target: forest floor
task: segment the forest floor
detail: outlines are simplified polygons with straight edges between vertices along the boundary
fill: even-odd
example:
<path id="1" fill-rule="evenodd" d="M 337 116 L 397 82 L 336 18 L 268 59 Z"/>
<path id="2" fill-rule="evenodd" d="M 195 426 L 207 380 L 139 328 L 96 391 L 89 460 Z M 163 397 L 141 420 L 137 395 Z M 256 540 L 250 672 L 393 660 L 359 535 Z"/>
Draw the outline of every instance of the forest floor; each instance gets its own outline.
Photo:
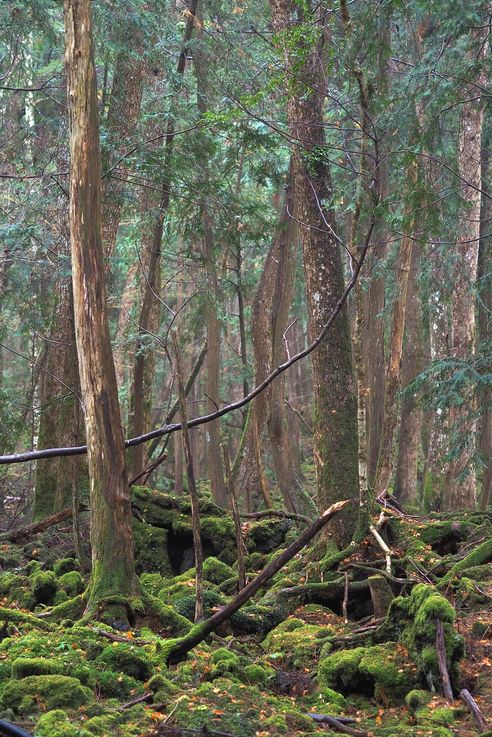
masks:
<path id="1" fill-rule="evenodd" d="M 481 733 L 464 702 L 457 697 L 462 687 L 470 690 L 492 731 L 492 513 L 462 512 L 419 519 L 388 514 L 383 521 L 379 516 L 380 533 L 391 550 L 391 574 L 386 573 L 386 560 L 373 534 L 348 557 L 334 563 L 334 548 L 328 536 L 297 554 L 261 591 L 216 632 L 175 665 L 166 664 L 169 639 L 188 632 L 196 602 L 189 502 L 137 487 L 133 497 L 136 555 L 141 584 L 156 606 L 157 617 L 137 616 L 130 626 L 120 621 L 95 622 L 81 619 L 86 577 L 81 571 L 71 543 L 71 527 L 66 522 L 39 535 L 13 544 L 4 534 L 0 550 L 0 717 L 39 737 L 182 737 L 195 734 L 223 737 L 265 737 L 339 734 L 342 726 L 347 734 L 371 737 L 471 737 Z M 227 603 L 237 592 L 237 573 L 233 522 L 205 498 L 201 504 L 205 567 L 205 617 Z M 300 533 L 293 520 L 267 518 L 244 523 L 248 578 L 252 578 Z M 441 621 L 454 701 L 442 697 L 435 636 Z M 388 610 L 387 616 L 375 618 L 374 608 Z"/>

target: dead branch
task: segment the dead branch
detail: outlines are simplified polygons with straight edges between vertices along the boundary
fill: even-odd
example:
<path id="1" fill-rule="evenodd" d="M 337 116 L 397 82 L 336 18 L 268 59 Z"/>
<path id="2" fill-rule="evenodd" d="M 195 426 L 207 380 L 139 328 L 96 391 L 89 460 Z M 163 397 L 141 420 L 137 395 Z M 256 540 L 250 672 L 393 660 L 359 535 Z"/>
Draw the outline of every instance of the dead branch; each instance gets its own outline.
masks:
<path id="1" fill-rule="evenodd" d="M 436 622 L 436 648 L 438 659 L 438 663 L 442 681 L 443 691 L 445 698 L 451 701 L 454 699 L 447 665 L 443 623 L 438 619 Z"/>
<path id="2" fill-rule="evenodd" d="M 307 714 L 316 721 L 328 725 L 340 733 L 352 735 L 355 737 L 369 737 L 369 733 L 365 731 L 348 726 L 348 724 L 340 719 L 329 715 L 319 715 L 310 713 L 312 714 Z"/>
<path id="3" fill-rule="evenodd" d="M 51 527 L 72 518 L 73 512 L 72 507 L 67 507 L 47 517 L 42 521 L 11 531 L 5 535 L 5 538 L 11 542 L 17 543 L 18 542 L 27 539 L 45 531 Z M 79 511 L 82 511 L 86 508 L 82 505 L 79 506 Z"/>
<path id="4" fill-rule="evenodd" d="M 479 728 L 480 732 L 485 732 L 487 729 L 487 723 L 482 713 L 475 700 L 467 689 L 462 689 L 460 692 L 459 697 L 465 702 L 472 714 Z"/>
<path id="5" fill-rule="evenodd" d="M 341 312 L 348 298 L 356 283 L 368 251 L 372 234 L 372 228 L 370 228 L 353 271 L 352 277 L 325 324 L 318 335 L 307 347 L 276 367 L 263 381 L 238 401 L 229 404 L 209 414 L 198 417 L 189 421 L 189 428 L 209 423 L 233 411 L 248 405 L 253 399 L 264 391 L 277 377 L 299 361 L 311 354 L 321 343 L 325 338 L 334 322 Z M 87 451 L 87 445 L 82 446 L 59 448 L 50 448 L 34 451 L 0 456 L 0 465 L 15 464 L 44 458 L 77 455 L 84 455 Z M 132 447 L 181 430 L 181 423 L 175 423 L 171 425 L 165 425 L 160 428 L 125 441 L 125 447 Z"/>
<path id="6" fill-rule="evenodd" d="M 117 711 L 123 711 L 134 706 L 134 705 L 145 702 L 151 701 L 153 697 L 153 693 L 149 692 L 141 695 L 118 707 Z"/>
<path id="7" fill-rule="evenodd" d="M 243 588 L 232 602 L 222 608 L 202 623 L 193 627 L 189 633 L 175 642 L 171 647 L 167 655 L 167 663 L 177 662 L 216 629 L 220 624 L 228 619 L 239 609 L 269 580 L 305 546 L 309 543 L 316 534 L 339 512 L 349 504 L 348 500 L 337 502 L 324 512 L 321 516 L 299 535 L 297 539 L 268 564 L 248 585 Z"/>
<path id="8" fill-rule="evenodd" d="M 290 519 L 303 522 L 307 524 L 311 524 L 313 520 L 305 515 L 290 512 L 286 512 L 282 510 L 276 510 L 270 509 L 257 512 L 245 513 L 241 513 L 241 517 L 245 519 L 261 519 L 266 517 L 273 516 L 283 519 Z"/>

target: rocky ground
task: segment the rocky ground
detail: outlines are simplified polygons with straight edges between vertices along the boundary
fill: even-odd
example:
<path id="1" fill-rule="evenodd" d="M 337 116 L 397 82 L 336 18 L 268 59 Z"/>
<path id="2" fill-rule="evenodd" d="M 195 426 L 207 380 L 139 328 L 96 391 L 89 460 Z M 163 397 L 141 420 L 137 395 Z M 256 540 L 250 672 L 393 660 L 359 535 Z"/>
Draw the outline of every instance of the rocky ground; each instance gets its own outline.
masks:
<path id="1" fill-rule="evenodd" d="M 481 733 L 462 700 L 444 700 L 436 649 L 436 622 L 442 623 L 449 672 L 455 696 L 465 687 L 471 692 L 492 729 L 492 550 L 492 514 L 471 512 L 425 519 L 403 518 L 391 512 L 374 521 L 391 552 L 391 574 L 386 571 L 387 560 L 373 534 L 340 562 L 328 538 L 299 553 L 261 591 L 216 632 L 179 663 L 167 666 L 167 642 L 189 631 L 194 610 L 194 567 L 189 503 L 138 487 L 134 492 L 134 522 L 138 567 L 142 585 L 154 604 L 155 616 L 136 617 L 129 629 L 126 623 L 85 621 L 82 617 L 86 581 L 73 552 L 69 527 L 52 528 L 36 538 L 12 543 L 5 534 L 0 549 L 0 717 L 19 725 L 38 737 L 177 737 L 200 734 L 240 737 L 265 737 L 339 734 L 340 724 L 327 722 L 326 716 L 340 718 L 347 734 L 377 737 L 468 737 Z M 202 502 L 202 531 L 205 554 L 205 616 L 209 615 L 236 596 L 238 579 L 233 521 L 204 498 Z M 295 520 L 267 518 L 244 523 L 248 578 L 252 578 L 300 533 Z"/>

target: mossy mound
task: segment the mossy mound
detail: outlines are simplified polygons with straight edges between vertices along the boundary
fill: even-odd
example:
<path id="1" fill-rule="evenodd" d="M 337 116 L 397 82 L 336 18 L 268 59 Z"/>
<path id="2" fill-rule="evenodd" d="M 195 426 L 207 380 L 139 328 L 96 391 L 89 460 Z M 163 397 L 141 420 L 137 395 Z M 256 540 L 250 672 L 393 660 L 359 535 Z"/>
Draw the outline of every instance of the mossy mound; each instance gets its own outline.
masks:
<path id="1" fill-rule="evenodd" d="M 153 666 L 149 660 L 142 651 L 142 648 L 115 642 L 111 645 L 107 646 L 97 658 L 95 662 L 99 664 L 106 670 L 120 672 L 141 681 L 146 681 L 153 674 Z"/>
<path id="2" fill-rule="evenodd" d="M 16 714 L 30 714 L 42 707 L 43 709 L 76 708 L 89 702 L 92 698 L 92 692 L 87 688 L 82 686 L 79 680 L 75 678 L 61 675 L 38 675 L 27 677 L 21 680 L 10 680 L 3 687 L 0 694 L 0 706 L 4 709 L 11 709 Z"/>
<path id="3" fill-rule="evenodd" d="M 36 737 L 92 737 L 91 733 L 79 725 L 73 723 L 69 718 L 66 712 L 60 709 L 57 709 L 49 711 L 41 716 L 38 721 L 36 727 Z"/>
<path id="4" fill-rule="evenodd" d="M 417 584 L 408 597 L 398 597 L 393 600 L 387 618 L 378 635 L 383 640 L 397 640 L 409 650 L 412 659 L 418 667 L 418 675 L 432 689 L 437 688 L 440 681 L 440 675 L 437 658 L 436 645 L 436 621 L 440 620 L 443 625 L 448 668 L 452 682 L 457 682 L 459 663 L 464 651 L 464 639 L 453 629 L 456 615 L 454 608 L 446 598 L 440 594 L 435 587 L 427 584 Z"/>
<path id="5" fill-rule="evenodd" d="M 254 523 L 249 527 L 245 542 L 248 550 L 251 552 L 268 553 L 273 551 L 284 544 L 286 536 L 293 526 L 292 521 L 285 519 L 270 519 L 266 520 L 261 520 Z"/>
<path id="6" fill-rule="evenodd" d="M 67 573 L 78 570 L 79 566 L 77 559 L 68 557 L 67 558 L 63 558 L 55 562 L 53 566 L 53 571 L 57 577 L 60 577 Z"/>
<path id="7" fill-rule="evenodd" d="M 62 590 L 66 593 L 69 598 L 74 597 L 81 593 L 85 590 L 85 582 L 79 571 L 73 570 L 65 573 L 59 577 L 58 582 Z"/>
<path id="8" fill-rule="evenodd" d="M 323 642 L 333 633 L 333 629 L 329 627 L 322 627 L 312 624 L 306 624 L 302 619 L 290 618 L 280 624 L 268 634 L 262 644 L 263 649 L 270 654 L 274 654 L 283 664 L 297 668 L 306 667 L 319 656 Z"/>
<path id="9" fill-rule="evenodd" d="M 161 528 L 133 519 L 133 530 L 136 572 L 139 574 L 146 572 L 158 573 L 164 577 L 171 577 L 173 572 L 168 553 L 168 533 L 166 529 Z"/>
<path id="10" fill-rule="evenodd" d="M 32 594 L 33 594 L 36 604 L 52 604 L 58 588 L 58 581 L 54 571 L 46 571 L 36 570 L 30 577 Z"/>
<path id="11" fill-rule="evenodd" d="M 360 693 L 373 697 L 382 704 L 396 703 L 402 700 L 409 691 L 415 686 L 417 668 L 408 656 L 408 652 L 403 646 L 392 643 L 388 644 L 354 648 L 333 653 L 321 660 L 318 669 L 318 681 L 322 689 L 330 688 L 338 690 L 345 694 Z"/>
<path id="12" fill-rule="evenodd" d="M 210 556 L 204 560 L 203 567 L 203 577 L 208 581 L 215 584 L 220 584 L 234 577 L 234 570 L 228 565 L 214 556 Z"/>

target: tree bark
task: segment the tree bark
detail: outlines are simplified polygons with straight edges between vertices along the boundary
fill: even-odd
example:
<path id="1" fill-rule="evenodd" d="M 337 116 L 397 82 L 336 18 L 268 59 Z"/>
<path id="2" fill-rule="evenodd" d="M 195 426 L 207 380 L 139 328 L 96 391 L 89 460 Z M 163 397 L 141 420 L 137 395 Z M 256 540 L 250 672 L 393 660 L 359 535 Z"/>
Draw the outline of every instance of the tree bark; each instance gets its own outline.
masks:
<path id="1" fill-rule="evenodd" d="M 126 617 L 126 608 L 122 611 L 121 598 L 126 599 L 140 591 L 134 565 L 130 498 L 125 461 L 125 447 L 107 317 L 101 225 L 101 177 L 96 79 L 91 24 L 91 0 L 65 0 L 65 60 L 70 131 L 70 230 L 75 326 L 81 385 L 85 414 L 90 484 L 92 570 L 87 608 L 88 612 L 102 611 Z"/>
<path id="2" fill-rule="evenodd" d="M 461 218 L 457 245 L 455 249 L 455 268 L 452 299 L 452 356 L 457 359 L 465 359 L 471 356 L 475 349 L 476 298 L 474 292 L 476 286 L 480 233 L 482 129 L 484 104 L 482 98 L 477 99 L 477 90 L 486 86 L 485 62 L 488 52 L 488 38 L 482 26 L 472 32 L 473 45 L 468 54 L 470 63 L 479 65 L 473 84 L 465 85 L 465 95 L 471 99 L 463 101 L 458 156 L 458 165 L 460 177 L 460 193 L 465 205 Z M 476 445 L 477 422 L 472 409 L 477 405 L 471 389 L 466 401 L 450 409 L 450 420 L 453 430 L 466 436 L 459 453 L 449 463 L 445 503 L 446 509 L 473 508 L 476 500 L 476 477 L 473 461 Z"/>
<path id="3" fill-rule="evenodd" d="M 309 19 L 319 31 L 319 40 L 324 37 L 314 14 L 290 0 L 270 0 L 274 31 L 277 35 L 277 47 L 283 55 L 287 79 L 295 78 L 295 84 L 290 90 L 287 113 L 290 134 L 295 144 L 293 155 L 293 171 L 296 206 L 304 258 L 310 336 L 314 337 L 326 322 L 344 289 L 342 263 L 335 231 L 334 214 L 329 205 L 332 198 L 330 175 L 322 153 L 326 146 L 322 105 L 324 84 L 318 47 L 302 41 L 303 62 L 300 68 L 298 48 L 293 54 L 289 47 L 288 37 L 294 18 L 298 24 Z M 318 485 L 318 508 L 323 509 L 341 498 L 359 500 L 356 389 L 352 367 L 351 346 L 347 311 L 345 307 L 333 327 L 330 341 L 322 343 L 312 356 L 315 400 L 315 427 L 314 448 Z M 331 530 L 340 545 L 346 544 L 351 538 L 357 521 L 353 512 L 338 517 L 336 529 Z"/>

